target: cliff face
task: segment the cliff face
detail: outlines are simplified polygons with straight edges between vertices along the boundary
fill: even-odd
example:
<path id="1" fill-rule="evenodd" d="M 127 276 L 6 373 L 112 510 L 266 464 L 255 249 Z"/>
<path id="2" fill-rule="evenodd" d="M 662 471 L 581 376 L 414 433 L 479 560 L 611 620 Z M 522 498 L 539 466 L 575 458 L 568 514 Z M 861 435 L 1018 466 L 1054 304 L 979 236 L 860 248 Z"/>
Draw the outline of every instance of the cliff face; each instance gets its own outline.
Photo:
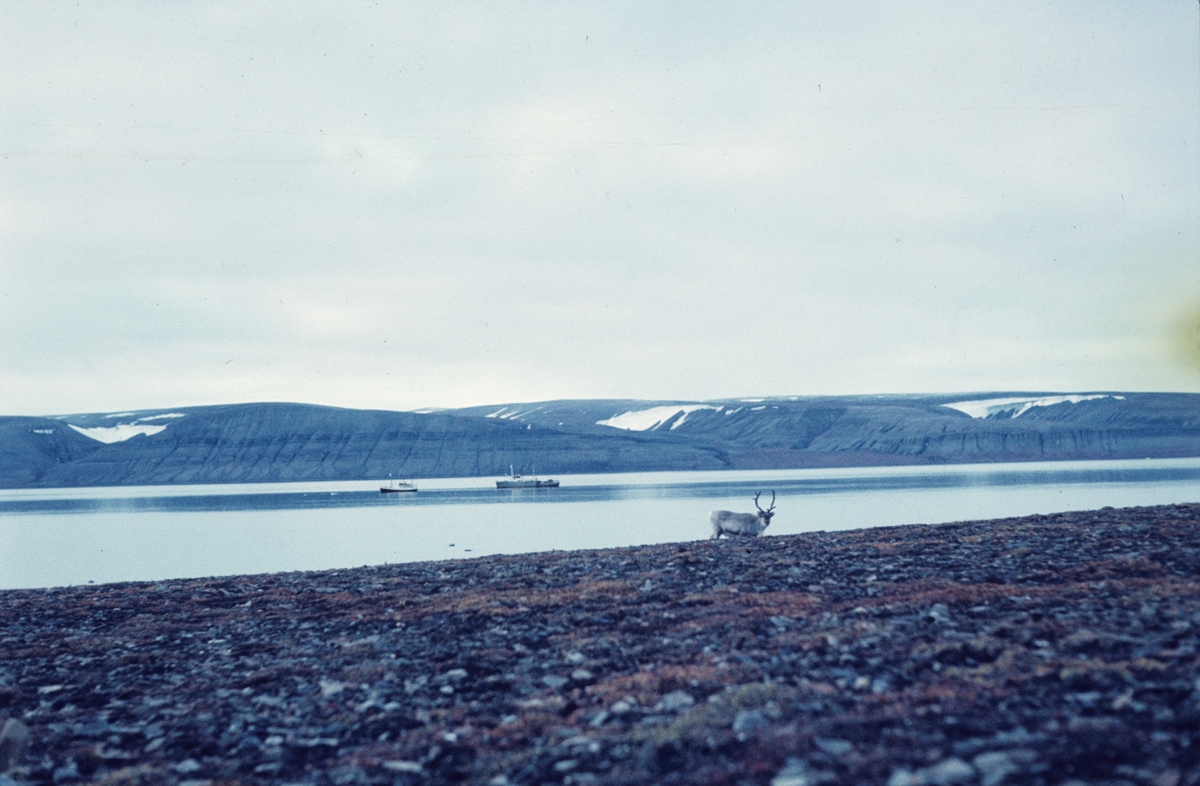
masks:
<path id="1" fill-rule="evenodd" d="M 704 402 L 699 410 L 694 402 L 568 401 L 457 410 L 458 414 L 493 417 L 590 433 L 611 432 L 613 427 L 597 425 L 599 421 L 614 422 L 643 433 L 720 446 L 739 466 L 757 456 L 773 456 L 771 466 L 809 466 L 814 459 L 835 464 L 966 462 L 1200 456 L 1200 394 L 1104 393 L 1069 396 L 1039 393 L 985 393 L 966 396 L 876 396 L 748 399 Z M 977 404 L 997 401 L 1014 403 L 992 405 L 993 415 Z M 962 404 L 976 416 L 950 406 Z"/>
<path id="2" fill-rule="evenodd" d="M 583 436 L 515 423 L 443 413 L 426 414 L 353 410 L 293 404 L 251 404 L 174 410 L 169 413 L 135 413 L 124 420 L 170 424 L 160 431 L 105 444 L 72 429 L 73 425 L 104 439 L 115 437 L 115 425 L 96 416 L 72 416 L 66 419 L 0 418 L 0 483 L 3 487 L 231 483 L 338 480 L 396 477 L 445 477 L 507 474 L 510 466 L 568 472 L 667 469 L 721 468 L 726 464 L 711 451 L 682 443 L 665 452 L 652 449 L 662 439 L 655 435 L 632 435 L 621 432 Z"/>
<path id="3" fill-rule="evenodd" d="M 354 410 L 295 404 L 248 404 L 58 418 L 0 417 L 0 488 L 294 481 L 502 475 L 512 466 L 523 472 L 562 473 L 716 469 L 1194 456 L 1200 455 L 1200 394 L 1085 394 L 993 393 L 965 397 L 899 396 L 796 398 L 686 402 L 586 400 L 547 402 L 422 413 Z"/>
<path id="4" fill-rule="evenodd" d="M 942 406 L 926 408 L 880 407 L 856 413 L 859 417 L 843 418 L 811 442 L 811 449 L 837 451 L 869 450 L 892 455 L 914 456 L 932 461 L 969 462 L 1195 456 L 1200 450 L 1200 396 L 1127 393 L 1122 399 L 1112 398 L 1034 407 L 1015 418 L 1004 414 L 977 419 Z"/>
<path id="5" fill-rule="evenodd" d="M 101 444 L 74 431 L 58 420 L 30 417 L 1 417 L 0 422 L 0 487 L 17 488 L 38 485 L 41 479 L 54 474 L 60 466 L 82 460 L 100 448 Z"/>

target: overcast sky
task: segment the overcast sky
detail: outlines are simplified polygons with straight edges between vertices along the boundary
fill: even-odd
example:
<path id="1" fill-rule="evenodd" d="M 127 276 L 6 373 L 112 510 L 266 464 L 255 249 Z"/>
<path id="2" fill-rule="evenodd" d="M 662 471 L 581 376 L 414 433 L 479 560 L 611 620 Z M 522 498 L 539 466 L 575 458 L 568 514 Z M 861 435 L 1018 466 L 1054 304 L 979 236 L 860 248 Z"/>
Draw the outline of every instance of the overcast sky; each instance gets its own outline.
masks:
<path id="1" fill-rule="evenodd" d="M 1200 390 L 1200 363 L 1188 360 L 1182 335 L 1200 311 L 1200 11 L 1198 2 L 947 2 L 601 3 L 6 3 L 0 41 L 0 414 L 49 414 L 256 401 L 288 401 L 392 409 L 590 397 L 700 399 L 736 396 L 1016 390 Z"/>

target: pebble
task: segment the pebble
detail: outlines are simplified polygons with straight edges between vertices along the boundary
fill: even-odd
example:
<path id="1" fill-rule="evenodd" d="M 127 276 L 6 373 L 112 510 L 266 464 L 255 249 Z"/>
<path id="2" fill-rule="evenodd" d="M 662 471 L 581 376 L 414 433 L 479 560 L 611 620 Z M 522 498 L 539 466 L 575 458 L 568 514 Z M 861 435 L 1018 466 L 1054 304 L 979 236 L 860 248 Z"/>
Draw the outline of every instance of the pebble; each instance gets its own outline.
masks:
<path id="1" fill-rule="evenodd" d="M 836 776 L 829 772 L 810 769 L 807 763 L 801 759 L 793 757 L 787 759 L 785 766 L 771 779 L 770 786 L 813 786 L 830 781 L 835 780 Z"/>
<path id="2" fill-rule="evenodd" d="M 194 758 L 188 758 L 174 765 L 172 769 L 181 774 L 186 775 L 193 774 L 202 770 L 203 766 Z"/>
<path id="3" fill-rule="evenodd" d="M 1020 768 L 1009 753 L 1000 751 L 977 754 L 972 760 L 973 767 L 980 773 L 980 786 L 998 786 L 1006 779 L 1009 774 L 1019 771 Z"/>
<path id="4" fill-rule="evenodd" d="M 735 733 L 749 733 L 764 728 L 768 725 L 768 721 L 764 713 L 758 710 L 744 710 L 737 713 L 731 727 Z"/>
<path id="5" fill-rule="evenodd" d="M 887 786 L 951 786 L 968 783 L 975 779 L 975 770 L 964 761 L 956 757 L 952 757 L 932 766 L 913 771 L 907 768 L 898 768 L 893 771 L 887 782 Z"/>
<path id="6" fill-rule="evenodd" d="M 6 773 L 23 762 L 28 749 L 30 736 L 28 727 L 20 721 L 10 718 L 0 726 L 0 773 Z"/>
<path id="7" fill-rule="evenodd" d="M 853 751 L 853 745 L 850 741 L 842 739 L 824 739 L 819 737 L 814 739 L 814 744 L 825 753 L 835 757 L 841 757 L 846 755 Z"/>
<path id="8" fill-rule="evenodd" d="M 655 707 L 656 711 L 672 713 L 678 712 L 692 706 L 696 703 L 694 697 L 685 691 L 677 690 L 669 693 L 662 697 Z"/>
<path id="9" fill-rule="evenodd" d="M 925 782 L 934 786 L 951 786 L 972 781 L 975 777 L 975 771 L 973 767 L 958 757 L 952 757 L 930 767 L 919 771 Z"/>

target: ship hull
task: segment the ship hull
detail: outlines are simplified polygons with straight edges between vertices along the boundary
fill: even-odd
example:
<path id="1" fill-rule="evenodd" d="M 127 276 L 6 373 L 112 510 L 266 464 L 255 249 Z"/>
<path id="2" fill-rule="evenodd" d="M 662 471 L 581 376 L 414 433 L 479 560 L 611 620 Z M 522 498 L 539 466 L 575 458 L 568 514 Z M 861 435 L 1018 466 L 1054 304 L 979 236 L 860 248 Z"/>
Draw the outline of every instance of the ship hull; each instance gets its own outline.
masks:
<path id="1" fill-rule="evenodd" d="M 496 480 L 497 488 L 502 489 L 535 488 L 554 488 L 559 487 L 559 481 L 555 480 L 529 480 L 521 479 L 513 480 Z"/>

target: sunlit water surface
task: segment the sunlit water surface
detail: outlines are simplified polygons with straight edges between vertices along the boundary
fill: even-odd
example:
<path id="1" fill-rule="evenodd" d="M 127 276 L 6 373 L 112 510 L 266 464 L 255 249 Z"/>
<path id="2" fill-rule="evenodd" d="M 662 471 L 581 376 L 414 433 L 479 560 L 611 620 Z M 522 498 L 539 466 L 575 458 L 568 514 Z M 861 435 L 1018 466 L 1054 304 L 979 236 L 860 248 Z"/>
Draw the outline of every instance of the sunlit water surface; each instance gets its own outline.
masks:
<path id="1" fill-rule="evenodd" d="M 493 479 L 421 479 L 418 494 L 379 494 L 380 482 L 356 482 L 0 491 L 0 589 L 322 569 L 539 551 L 601 548 L 693 540 L 709 536 L 708 513 L 715 508 L 752 512 L 754 492 L 776 493 L 776 513 L 768 535 L 893 525 L 996 518 L 1063 511 L 1200 501 L 1200 459 L 1147 460 L 805 470 L 652 473 L 560 476 L 560 489 L 497 491 Z"/>

